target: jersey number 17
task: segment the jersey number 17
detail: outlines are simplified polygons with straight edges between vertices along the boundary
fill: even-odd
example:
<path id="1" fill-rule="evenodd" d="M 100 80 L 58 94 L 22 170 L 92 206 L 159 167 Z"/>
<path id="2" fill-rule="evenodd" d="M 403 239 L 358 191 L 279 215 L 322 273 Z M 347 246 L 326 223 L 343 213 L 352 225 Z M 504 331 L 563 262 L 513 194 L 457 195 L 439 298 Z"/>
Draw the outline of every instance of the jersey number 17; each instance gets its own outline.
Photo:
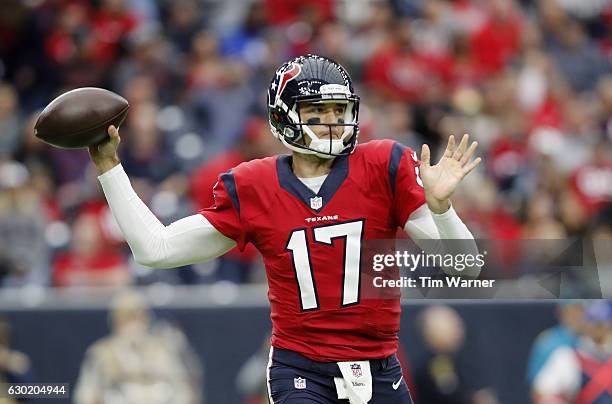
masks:
<path id="1" fill-rule="evenodd" d="M 332 249 L 334 239 L 344 238 L 343 275 L 341 301 L 341 307 L 352 305 L 359 302 L 360 268 L 361 246 L 363 233 L 364 219 L 315 227 L 312 229 L 314 242 L 330 246 Z M 319 309 L 316 287 L 314 282 L 310 251 L 307 238 L 307 228 L 293 230 L 290 235 L 285 250 L 292 252 L 292 259 L 298 285 L 302 310 L 306 311 Z"/>

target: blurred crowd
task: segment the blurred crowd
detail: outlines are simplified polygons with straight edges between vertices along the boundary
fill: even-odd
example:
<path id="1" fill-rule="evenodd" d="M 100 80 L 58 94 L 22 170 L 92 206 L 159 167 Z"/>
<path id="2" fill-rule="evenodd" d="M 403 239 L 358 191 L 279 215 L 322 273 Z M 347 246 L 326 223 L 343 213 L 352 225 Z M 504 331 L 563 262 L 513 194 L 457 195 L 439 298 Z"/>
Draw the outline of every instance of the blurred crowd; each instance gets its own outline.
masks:
<path id="1" fill-rule="evenodd" d="M 267 129 L 265 93 L 271 77 L 281 63 L 297 55 L 310 52 L 330 57 L 348 67 L 361 97 L 360 141 L 390 137 L 418 150 L 424 141 L 437 150 L 451 134 L 470 133 L 478 142 L 485 164 L 464 183 L 452 202 L 477 238 L 508 239 L 560 239 L 568 237 L 598 236 L 610 238 L 612 187 L 612 2 L 601 0 L 171 0 L 3 0 L 0 4 L 0 285 L 111 286 L 146 283 L 258 282 L 262 277 L 255 251 L 231 252 L 218 262 L 181 268 L 177 271 L 152 271 L 135 263 L 109 213 L 86 151 L 53 149 L 36 139 L 33 129 L 38 112 L 54 97 L 75 87 L 96 86 L 113 90 L 128 99 L 132 107 L 122 128 L 121 160 L 139 195 L 165 224 L 211 204 L 211 188 L 218 174 L 245 160 L 285 152 Z"/>
<path id="2" fill-rule="evenodd" d="M 559 321 L 557 325 L 542 332 L 534 342 L 527 367 L 527 380 L 531 388 L 532 402 L 536 404 L 559 403 L 607 403 L 612 401 L 612 302 L 604 300 L 576 301 L 567 300 L 559 305 L 557 311 Z"/>
<path id="3" fill-rule="evenodd" d="M 74 393 L 74 404 L 130 404 L 137 403 L 164 404 L 168 403 L 185 404 L 203 404 L 203 365 L 180 327 L 165 320 L 155 317 L 144 296 L 137 292 L 127 290 L 113 297 L 109 310 L 110 334 L 98 340 L 89 347 L 82 362 Z"/>

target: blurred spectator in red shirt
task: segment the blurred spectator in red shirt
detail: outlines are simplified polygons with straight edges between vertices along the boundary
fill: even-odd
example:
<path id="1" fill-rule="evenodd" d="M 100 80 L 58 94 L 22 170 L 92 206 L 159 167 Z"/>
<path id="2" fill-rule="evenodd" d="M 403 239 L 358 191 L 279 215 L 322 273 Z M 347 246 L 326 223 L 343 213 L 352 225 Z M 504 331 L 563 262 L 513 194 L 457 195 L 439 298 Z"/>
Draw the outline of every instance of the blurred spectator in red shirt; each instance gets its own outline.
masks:
<path id="1" fill-rule="evenodd" d="M 574 171 L 570 178 L 571 188 L 575 193 L 585 210 L 591 215 L 597 213 L 603 206 L 612 201 L 612 148 L 609 143 L 601 142 L 594 152 L 594 157 L 592 161 Z"/>
<path id="2" fill-rule="evenodd" d="M 125 0 L 102 0 L 100 6 L 92 15 L 91 19 L 92 29 L 91 58 L 94 63 L 106 64 L 114 62 L 119 55 L 120 47 L 121 43 L 129 33 L 130 33 L 138 26 L 138 19 L 125 7 Z"/>
<path id="3" fill-rule="evenodd" d="M 61 77 L 60 81 L 71 87 L 77 87 L 95 84 L 101 85 L 108 66 L 118 59 L 122 42 L 138 25 L 137 19 L 125 8 L 124 0 L 103 0 L 97 8 L 92 8 L 89 2 L 75 0 L 66 2 L 58 7 L 58 13 L 55 19 L 55 27 L 47 36 L 45 42 L 45 51 L 49 59 L 59 67 L 58 73 Z"/>
<path id="4" fill-rule="evenodd" d="M 67 253 L 59 255 L 53 262 L 53 274 L 54 284 L 61 287 L 76 286 L 100 286 L 117 287 L 131 284 L 131 275 L 128 271 L 127 264 L 124 256 L 104 242 L 98 219 L 94 214 L 87 213 L 79 215 L 73 226 L 73 231 L 70 249 Z"/>
<path id="5" fill-rule="evenodd" d="M 451 60 L 443 55 L 423 53 L 415 50 L 412 43 L 412 29 L 410 20 L 404 19 L 396 22 L 394 29 L 391 42 L 374 53 L 364 66 L 364 81 L 372 90 L 389 99 L 407 102 L 418 102 L 430 100 L 443 91 L 439 91 L 450 78 L 451 66 Z"/>
<path id="6" fill-rule="evenodd" d="M 288 24 L 294 22 L 301 15 L 306 13 L 312 16 L 313 22 L 317 23 L 334 18 L 334 10 L 335 4 L 334 0 L 311 0 L 307 2 L 300 0 L 265 0 L 265 5 L 269 23 L 277 25 L 280 24 Z"/>
<path id="7" fill-rule="evenodd" d="M 91 12 L 89 4 L 82 1 L 72 1 L 62 6 L 58 6 L 57 13 L 54 17 L 52 28 L 45 38 L 44 48 L 47 60 L 54 74 L 53 79 L 58 81 L 59 85 L 64 85 L 68 88 L 79 87 L 89 85 L 99 85 L 105 73 L 104 67 L 99 63 L 93 63 L 92 53 L 94 38 L 91 29 Z"/>
<path id="8" fill-rule="evenodd" d="M 471 51 L 472 57 L 481 72 L 485 74 L 493 74 L 498 72 L 504 68 L 518 52 L 520 43 L 521 27 L 519 15 L 512 0 L 492 0 L 489 5 L 490 16 L 478 32 L 476 32 L 471 39 Z"/>
<path id="9" fill-rule="evenodd" d="M 70 2 L 63 7 L 58 13 L 55 18 L 54 27 L 47 36 L 45 42 L 45 50 L 48 58 L 53 62 L 57 64 L 66 64 L 82 55 L 87 53 L 87 48 L 91 40 L 91 35 L 89 26 L 89 6 L 83 2 Z"/>

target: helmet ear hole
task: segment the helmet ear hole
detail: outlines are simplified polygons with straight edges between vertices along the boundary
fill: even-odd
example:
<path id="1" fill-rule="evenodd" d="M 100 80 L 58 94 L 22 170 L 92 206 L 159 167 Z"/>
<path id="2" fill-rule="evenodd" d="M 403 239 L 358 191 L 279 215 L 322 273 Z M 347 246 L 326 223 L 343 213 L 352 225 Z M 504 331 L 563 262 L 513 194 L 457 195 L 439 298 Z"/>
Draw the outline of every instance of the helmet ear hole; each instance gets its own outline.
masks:
<path id="1" fill-rule="evenodd" d="M 288 137 L 289 139 L 293 140 L 295 133 L 291 128 L 287 127 L 286 127 L 283 132 L 284 136 Z"/>
<path id="2" fill-rule="evenodd" d="M 289 140 L 293 142 L 295 142 L 299 140 L 301 136 L 300 130 L 296 130 L 286 126 L 283 132 L 284 136 Z"/>

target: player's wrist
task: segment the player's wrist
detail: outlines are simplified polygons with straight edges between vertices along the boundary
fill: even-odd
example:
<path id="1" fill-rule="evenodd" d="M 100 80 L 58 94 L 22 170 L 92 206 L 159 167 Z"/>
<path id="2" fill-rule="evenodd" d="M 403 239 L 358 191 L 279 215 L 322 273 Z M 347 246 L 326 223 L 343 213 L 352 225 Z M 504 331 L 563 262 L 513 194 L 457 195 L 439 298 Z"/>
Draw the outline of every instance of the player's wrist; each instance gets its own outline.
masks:
<path id="1" fill-rule="evenodd" d="M 94 163 L 99 174 L 100 175 L 101 175 L 110 170 L 116 166 L 120 164 L 120 159 L 116 156 L 108 158 L 107 158 L 95 161 L 94 162 Z"/>
<path id="2" fill-rule="evenodd" d="M 446 199 L 440 200 L 426 196 L 426 201 L 429 208 L 434 214 L 438 214 L 438 215 L 442 214 L 446 212 L 450 209 L 451 206 L 450 199 Z"/>

